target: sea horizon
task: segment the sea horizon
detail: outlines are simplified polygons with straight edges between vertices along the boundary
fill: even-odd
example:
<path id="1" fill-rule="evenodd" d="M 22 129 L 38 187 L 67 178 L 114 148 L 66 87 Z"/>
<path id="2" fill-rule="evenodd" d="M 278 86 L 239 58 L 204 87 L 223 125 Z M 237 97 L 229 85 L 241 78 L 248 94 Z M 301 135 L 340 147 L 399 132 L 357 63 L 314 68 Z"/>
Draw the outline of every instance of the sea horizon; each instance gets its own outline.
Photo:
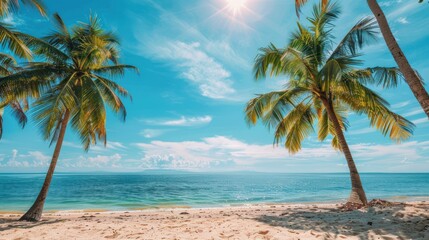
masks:
<path id="1" fill-rule="evenodd" d="M 68 172 L 55 174 L 47 201 L 44 210 L 57 211 L 99 209 L 109 211 L 127 211 L 157 208 L 187 207 L 194 208 L 209 208 L 252 204 L 289 203 L 326 203 L 341 202 L 347 199 L 350 189 L 349 173 L 272 173 L 250 172 L 219 172 L 159 171 L 145 171 L 132 173 L 85 172 L 75 173 Z M 429 173 L 360 173 L 369 200 L 379 198 L 394 201 L 412 201 L 429 196 Z M 32 204 L 32 200 L 36 197 L 44 178 L 44 173 L 0 173 L 0 186 L 3 190 L 0 194 L 0 212 L 23 212 Z"/>
<path id="2" fill-rule="evenodd" d="M 212 171 L 202 170 L 204 171 L 196 170 L 164 170 L 152 169 L 150 170 L 128 171 L 66 171 L 64 172 L 58 171 L 54 173 L 55 175 L 62 174 L 148 174 L 146 173 L 155 174 L 169 174 L 182 173 L 187 174 L 185 173 L 206 174 L 204 173 L 211 174 L 220 174 L 243 173 L 268 174 L 272 173 L 277 174 L 350 174 L 346 171 L 330 172 L 280 172 L 264 171 L 242 170 L 221 171 L 219 170 Z M 373 172 L 363 171 L 359 174 L 429 174 L 429 172 L 379 172 L 375 171 Z M 35 172 L 0 172 L 0 174 L 46 174 L 46 169 L 45 171 Z"/>

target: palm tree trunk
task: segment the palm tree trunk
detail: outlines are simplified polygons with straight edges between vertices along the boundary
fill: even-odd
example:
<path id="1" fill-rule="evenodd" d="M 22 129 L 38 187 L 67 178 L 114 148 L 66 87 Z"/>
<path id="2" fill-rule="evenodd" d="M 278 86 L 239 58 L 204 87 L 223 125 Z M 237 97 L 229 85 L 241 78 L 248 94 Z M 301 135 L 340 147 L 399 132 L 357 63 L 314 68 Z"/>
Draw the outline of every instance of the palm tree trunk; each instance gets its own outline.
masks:
<path id="1" fill-rule="evenodd" d="M 362 204 L 363 206 L 367 206 L 367 200 L 365 192 L 363 188 L 359 174 L 346 140 L 342 130 L 341 126 L 333 109 L 332 103 L 326 99 L 322 99 L 323 104 L 327 111 L 329 119 L 333 124 L 335 130 L 336 136 L 339 142 L 341 149 L 344 154 L 347 161 L 348 166 L 350 174 L 352 189 L 348 201 L 350 203 Z"/>
<path id="2" fill-rule="evenodd" d="M 39 221 L 42 215 L 44 205 L 48 192 L 49 188 L 59 156 L 64 138 L 68 121 L 70 116 L 69 110 L 66 110 L 63 119 L 61 123 L 61 127 L 56 144 L 52 159 L 41 190 L 38 196 L 35 201 L 31 207 L 19 220 L 22 221 Z"/>
<path id="3" fill-rule="evenodd" d="M 376 18 L 380 28 L 381 32 L 386 43 L 400 70 L 404 76 L 405 80 L 426 114 L 429 119 L 429 94 L 425 89 L 423 85 L 422 81 L 416 72 L 412 68 L 393 35 L 383 12 L 376 0 L 367 0 L 368 5 L 371 10 Z"/>

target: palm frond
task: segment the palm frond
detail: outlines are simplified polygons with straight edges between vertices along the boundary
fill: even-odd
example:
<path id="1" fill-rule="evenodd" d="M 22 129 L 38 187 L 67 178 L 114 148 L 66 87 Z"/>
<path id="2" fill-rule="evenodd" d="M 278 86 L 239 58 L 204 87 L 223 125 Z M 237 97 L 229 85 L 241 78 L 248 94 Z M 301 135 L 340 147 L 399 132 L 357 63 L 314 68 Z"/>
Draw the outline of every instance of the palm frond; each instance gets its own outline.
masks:
<path id="1" fill-rule="evenodd" d="M 2 138 L 3 130 L 3 117 L 4 111 L 6 107 L 10 108 L 12 115 L 18 122 L 20 124 L 22 128 L 24 128 L 27 122 L 27 118 L 26 113 L 27 110 L 24 101 L 24 108 L 19 101 L 15 100 L 3 100 L 0 104 L 0 139 Z"/>
<path id="2" fill-rule="evenodd" d="M 111 77 L 115 77 L 118 76 L 122 77 L 127 69 L 134 70 L 137 74 L 139 69 L 134 66 L 130 65 L 126 65 L 118 64 L 120 65 L 103 66 L 96 68 L 92 71 L 97 74 L 106 74 Z"/>
<path id="3" fill-rule="evenodd" d="M 85 150 L 88 151 L 91 144 L 96 144 L 98 138 L 106 143 L 106 129 L 105 131 L 106 113 L 104 103 L 106 101 L 101 94 L 101 92 L 95 81 L 94 81 L 89 77 L 84 77 L 82 80 L 82 87 L 78 89 L 77 98 L 81 100 L 79 106 L 74 108 L 73 116 L 71 120 L 72 126 L 79 134 L 82 144 Z"/>
<path id="4" fill-rule="evenodd" d="M 104 85 L 110 89 L 114 92 L 119 94 L 124 97 L 129 97 L 131 100 L 132 98 L 132 97 L 127 90 L 118 84 L 113 81 L 98 75 L 95 75 L 94 73 L 93 77 L 99 81 Z"/>
<path id="5" fill-rule="evenodd" d="M 271 76 L 275 75 L 279 75 L 282 71 L 283 64 L 282 62 L 282 58 L 284 51 L 275 47 L 272 43 L 268 47 L 259 49 L 260 53 L 257 56 L 255 60 L 254 69 L 253 67 L 254 72 L 254 76 L 256 80 L 266 77 L 266 73 L 269 72 Z"/>
<path id="6" fill-rule="evenodd" d="M 17 62 L 14 57 L 8 54 L 4 53 L 0 53 L 0 61 L 1 65 L 14 66 L 18 65 L 17 64 Z"/>
<path id="7" fill-rule="evenodd" d="M 366 45 L 376 41 L 378 34 L 378 26 L 374 18 L 370 17 L 366 17 L 362 19 L 357 23 L 353 26 L 333 51 L 330 58 L 335 58 L 339 56 L 350 55 L 357 55 L 359 49 Z"/>
<path id="8" fill-rule="evenodd" d="M 285 146 L 291 154 L 298 152 L 302 146 L 302 141 L 307 137 L 314 131 L 313 126 L 313 122 L 315 117 L 315 113 L 313 112 L 311 104 L 306 104 L 302 102 L 294 107 L 283 119 L 277 126 L 275 131 L 275 135 L 274 140 L 276 144 L 280 143 L 285 137 Z"/>
<path id="9" fill-rule="evenodd" d="M 20 5 L 20 1 L 18 0 L 4 0 L 0 1 L 0 14 L 1 16 L 5 16 L 9 15 L 14 12 L 15 12 L 19 9 Z M 42 16 L 46 16 L 46 11 L 44 6 L 42 2 L 38 0 L 21 0 L 21 1 L 24 5 L 28 5 L 37 9 Z"/>
<path id="10" fill-rule="evenodd" d="M 32 59 L 32 54 L 30 50 L 21 39 L 17 36 L 17 32 L 10 30 L 8 25 L 4 23 L 0 23 L 0 38 L 1 46 L 4 48 L 10 49 L 13 53 L 19 57 L 21 57 L 30 60 Z"/>
<path id="11" fill-rule="evenodd" d="M 391 139 L 399 142 L 408 139 L 413 133 L 414 124 L 401 116 L 393 112 L 388 109 L 389 103 L 376 93 L 370 89 L 364 86 L 357 81 L 355 81 L 351 85 L 349 80 L 344 92 L 336 92 L 336 96 L 341 99 L 341 101 L 345 103 L 354 111 L 358 113 L 367 115 L 370 120 L 370 124 L 377 129 L 380 130 L 383 135 L 389 134 Z"/>
<path id="12" fill-rule="evenodd" d="M 32 36 L 24 33 L 17 33 L 16 35 L 31 49 L 32 49 L 37 56 L 41 57 L 45 57 L 46 59 L 47 60 L 51 62 L 58 63 L 66 61 L 69 59 L 69 56 L 60 50 L 44 40 Z"/>
<path id="13" fill-rule="evenodd" d="M 249 125 L 253 125 L 257 123 L 258 119 L 263 119 L 267 120 L 267 117 L 271 117 L 266 115 L 267 110 L 270 111 L 270 109 L 277 109 L 279 104 L 283 106 L 280 106 L 287 109 L 295 104 L 289 99 L 284 97 L 279 97 L 286 95 L 289 91 L 275 91 L 277 92 L 272 92 L 264 94 L 261 94 L 254 98 L 248 101 L 245 110 L 246 116 L 246 120 Z M 273 117 L 271 118 L 276 119 L 282 118 L 282 113 L 277 111 L 272 111 Z"/>
<path id="14" fill-rule="evenodd" d="M 15 71 L 19 69 L 19 68 L 16 61 L 13 57 L 9 55 L 4 53 L 0 53 L 0 77 L 9 75 L 13 73 Z"/>
<path id="15" fill-rule="evenodd" d="M 384 106 L 380 106 L 375 109 L 368 112 L 368 117 L 370 121 L 371 126 L 377 128 L 384 136 L 388 135 L 393 140 L 397 142 L 401 142 L 408 139 L 412 136 L 415 125 L 410 121 L 403 117 L 389 110 Z"/>
<path id="16" fill-rule="evenodd" d="M 73 83 L 76 78 L 75 74 L 71 74 L 65 78 L 57 85 L 51 88 L 43 95 L 35 101 L 34 106 L 34 118 L 39 126 L 41 126 L 43 134 L 45 139 L 50 139 L 54 133 L 59 119 L 63 117 L 64 113 L 67 109 L 72 109 L 77 106 L 79 106 L 77 97 L 73 91 L 72 87 Z"/>
<path id="17" fill-rule="evenodd" d="M 60 69 L 48 64 L 44 64 L 40 67 L 36 67 L 21 71 L 11 75 L 0 78 L 0 93 L 4 93 L 4 98 L 13 99 L 22 99 L 28 96 L 29 97 L 37 98 L 48 89 L 51 87 L 53 83 L 56 79 L 51 79 L 56 76 Z M 31 63 L 35 65 L 37 63 Z"/>
<path id="18" fill-rule="evenodd" d="M 315 38 L 328 36 L 330 35 L 325 34 L 329 32 L 332 25 L 332 22 L 339 18 L 340 11 L 340 7 L 336 2 L 332 3 L 328 1 L 324 4 L 322 0 L 322 3 L 318 5 L 314 5 L 313 10 L 312 16 L 307 18 L 310 23 L 311 24 L 309 28 L 314 34 L 317 37 Z"/>
<path id="19" fill-rule="evenodd" d="M 295 103 L 305 95 L 309 91 L 304 88 L 294 88 L 288 90 L 271 92 L 266 94 L 262 94 L 248 102 L 245 110 L 246 116 L 246 120 L 250 126 L 250 124 L 256 124 L 257 120 L 259 119 L 269 128 L 277 126 L 283 119 L 284 114 L 292 108 L 294 107 Z"/>
<path id="20" fill-rule="evenodd" d="M 367 68 L 360 71 L 361 76 L 358 76 L 358 78 L 362 83 L 367 84 L 374 84 L 378 86 L 384 86 L 382 87 L 387 88 L 396 87 L 399 83 L 400 81 L 404 79 L 404 77 L 401 71 L 396 67 L 374 67 L 370 68 Z"/>
<path id="21" fill-rule="evenodd" d="M 98 88 L 99 94 L 103 99 L 112 109 L 115 113 L 119 113 L 123 121 L 124 120 L 125 121 L 127 113 L 125 107 L 120 98 L 115 92 L 115 91 L 119 91 L 122 95 L 128 95 L 128 92 L 124 89 L 121 86 L 119 89 L 117 84 L 112 84 L 113 82 L 109 80 L 104 78 L 98 77 L 94 82 L 95 86 Z"/>
<path id="22" fill-rule="evenodd" d="M 18 121 L 19 124 L 24 128 L 27 122 L 27 117 L 24 110 L 21 105 L 18 101 L 12 101 L 9 105 L 12 111 L 13 115 Z"/>
<path id="23" fill-rule="evenodd" d="M 301 10 L 302 6 L 306 4 L 308 0 L 295 0 L 295 6 L 296 14 L 299 18 Z M 321 0 L 322 8 L 325 9 L 328 4 L 328 1 L 330 0 Z"/>

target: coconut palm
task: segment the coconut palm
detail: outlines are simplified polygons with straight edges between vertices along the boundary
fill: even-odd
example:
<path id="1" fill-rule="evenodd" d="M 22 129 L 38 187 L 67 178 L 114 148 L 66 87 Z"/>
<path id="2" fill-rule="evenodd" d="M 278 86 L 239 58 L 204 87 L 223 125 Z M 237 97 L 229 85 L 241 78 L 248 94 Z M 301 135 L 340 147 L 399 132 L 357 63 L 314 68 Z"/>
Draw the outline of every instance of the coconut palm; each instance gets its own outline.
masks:
<path id="1" fill-rule="evenodd" d="M 12 29 L 11 25 L 5 23 L 0 20 L 0 41 L 2 47 L 10 49 L 16 56 L 28 59 L 32 59 L 32 53 L 20 37 L 20 33 Z M 8 100 L 2 95 L 7 95 L 7 91 L 3 93 L 0 93 L 1 100 L 0 107 L 0 138 L 2 137 L 3 129 L 3 115 L 5 107 L 10 107 L 14 116 L 23 128 L 28 120 L 24 112 L 28 109 L 28 105 L 25 99 L 25 97 L 23 102 L 16 100 Z M 41 1 L 37 0 L 2 0 L 0 3 L 0 16 L 3 18 L 11 15 L 12 13 L 17 11 L 21 3 L 25 5 L 29 5 L 35 8 L 44 16 L 46 16 L 46 11 Z M 14 58 L 8 54 L 0 53 L 0 78 L 10 74 L 17 69 L 16 62 Z M 21 103 L 23 103 L 23 107 Z"/>
<path id="2" fill-rule="evenodd" d="M 84 149 L 88 150 L 91 144 L 95 144 L 99 140 L 106 144 L 106 106 L 110 107 L 114 112 L 120 114 L 124 121 L 126 116 L 126 110 L 120 96 L 126 97 L 129 93 L 109 77 L 121 77 L 126 69 L 137 69 L 133 66 L 118 64 L 118 40 L 113 34 L 102 29 L 96 17 L 91 17 L 88 24 L 81 23 L 69 30 L 59 15 L 55 14 L 54 18 L 57 30 L 41 40 L 23 37 L 24 41 L 45 61 L 29 63 L 24 70 L 0 80 L 0 91 L 7 86 L 11 90 L 13 97 L 19 98 L 23 96 L 28 96 L 35 99 L 32 109 L 35 121 L 40 127 L 45 139 L 51 140 L 51 144 L 56 142 L 54 153 L 42 188 L 32 207 L 22 216 L 20 220 L 35 221 L 40 220 L 50 184 L 60 152 L 67 126 L 70 125 L 79 135 Z"/>
<path id="3" fill-rule="evenodd" d="M 342 152 L 346 158 L 350 173 L 352 190 L 348 202 L 353 204 L 366 205 L 367 200 L 358 171 L 343 132 L 348 128 L 347 112 L 351 111 L 365 115 L 369 118 L 370 124 L 392 139 L 398 141 L 406 139 L 412 134 L 413 126 L 411 122 L 389 110 L 387 102 L 376 93 L 367 87 L 367 83 L 396 83 L 401 76 L 400 71 L 396 68 L 375 67 L 371 68 L 358 68 L 362 62 L 359 58 L 359 49 L 376 37 L 376 24 L 371 18 L 365 18 L 356 23 L 340 42 L 335 44 L 332 32 L 334 27 L 333 22 L 338 16 L 340 12 L 336 4 L 327 4 L 323 9 L 321 5 L 314 7 L 312 18 L 308 18 L 310 25 L 306 27 L 298 23 L 298 30 L 294 32 L 288 45 L 284 48 L 278 48 L 272 44 L 265 48 L 261 48 L 254 65 L 255 79 L 265 78 L 267 74 L 274 76 L 285 75 L 290 78 L 284 89 L 259 95 L 248 102 L 245 111 L 248 124 L 256 124 L 258 120 L 262 121 L 267 127 L 275 129 L 274 138 L 274 143 L 278 144 L 285 139 L 284 146 L 293 154 L 299 151 L 302 146 L 302 141 L 314 131 L 313 126 L 317 120 L 318 132 L 318 139 L 322 141 L 332 134 L 332 146 Z"/>
<path id="4" fill-rule="evenodd" d="M 376 0 L 367 0 L 367 3 L 377 21 L 384 39 L 388 48 L 397 64 L 404 77 L 404 79 L 409 86 L 415 97 L 421 106 L 429 119 L 429 95 L 424 86 L 423 81 L 419 74 L 412 68 L 408 60 L 400 47 L 393 34 L 388 23 L 383 11 Z M 300 8 L 309 0 L 295 0 L 296 11 L 299 16 Z M 329 0 L 321 0 L 321 5 L 326 6 L 328 4 Z M 392 85 L 390 82 L 386 85 Z M 419 0 L 419 4 L 423 1 Z"/>

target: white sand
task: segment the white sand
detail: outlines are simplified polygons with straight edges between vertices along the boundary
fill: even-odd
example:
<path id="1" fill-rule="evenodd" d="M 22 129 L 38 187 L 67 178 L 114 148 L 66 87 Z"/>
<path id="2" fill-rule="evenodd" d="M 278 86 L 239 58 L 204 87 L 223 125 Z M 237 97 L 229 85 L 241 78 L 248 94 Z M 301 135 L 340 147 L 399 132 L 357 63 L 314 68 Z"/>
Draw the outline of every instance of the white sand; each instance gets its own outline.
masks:
<path id="1" fill-rule="evenodd" d="M 0 214 L 0 239 L 283 239 L 429 239 L 429 202 L 424 201 L 401 204 L 390 207 L 372 207 L 368 209 L 349 212 L 340 211 L 337 204 L 303 204 L 255 205 L 243 207 L 236 207 L 205 209 L 169 209 L 147 210 L 128 212 L 61 212 L 44 214 L 42 222 L 33 223 L 16 221 L 20 215 L 16 214 Z"/>

